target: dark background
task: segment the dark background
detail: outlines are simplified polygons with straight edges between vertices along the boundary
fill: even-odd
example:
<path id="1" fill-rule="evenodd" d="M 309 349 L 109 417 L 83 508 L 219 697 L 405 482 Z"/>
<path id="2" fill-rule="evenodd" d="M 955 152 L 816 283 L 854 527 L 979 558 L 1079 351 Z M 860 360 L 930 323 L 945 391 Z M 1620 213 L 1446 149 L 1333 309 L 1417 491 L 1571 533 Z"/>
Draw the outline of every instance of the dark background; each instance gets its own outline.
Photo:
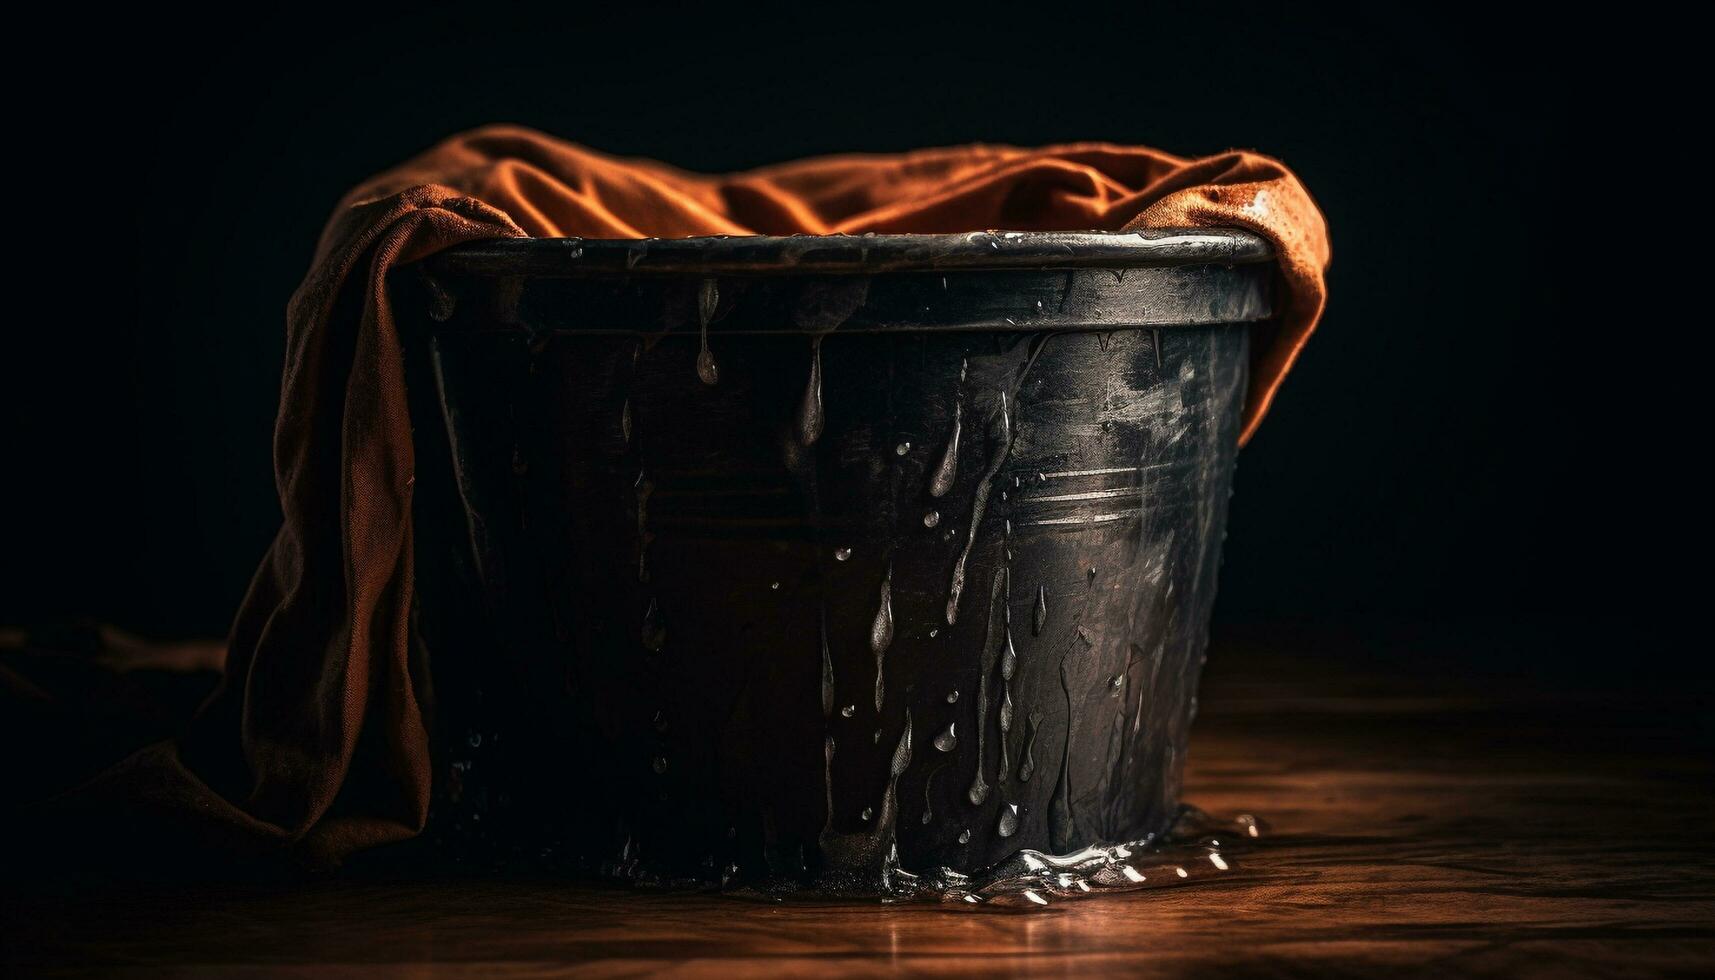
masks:
<path id="1" fill-rule="evenodd" d="M 984 141 L 1026 144 L 1087 139 L 1149 144 L 1187 155 L 1248 146 L 1289 162 L 1324 207 L 1335 244 L 1328 315 L 1241 464 L 1217 621 L 1490 623 L 1569 636 L 1642 629 L 1650 658 L 1694 667 L 1702 654 L 1655 635 L 1701 602 L 1706 575 L 1680 566 L 1708 542 L 1701 422 L 1703 284 L 1674 233 L 1674 136 L 1639 122 L 1649 94 L 1615 96 L 1631 41 L 1616 24 L 1566 17 L 1508 21 L 1493 9 L 1407 4 L 1360 9 L 1186 4 L 996 6 L 960 13 L 814 5 L 691 10 L 637 5 L 529 10 L 485 3 L 425 8 L 252 11 L 240 22 L 175 23 L 154 11 L 22 30 L 19 39 L 63 44 L 66 71 L 13 77 L 10 227 L 29 246 L 7 293 L 14 313 L 4 333 L 7 506 L 0 624 L 93 618 L 159 635 L 220 634 L 278 522 L 269 446 L 283 345 L 283 311 L 329 210 L 346 187 L 458 130 L 494 120 L 525 123 L 607 151 L 717 172 L 812 154 Z M 1530 656 L 1563 656 L 1544 642 Z"/>

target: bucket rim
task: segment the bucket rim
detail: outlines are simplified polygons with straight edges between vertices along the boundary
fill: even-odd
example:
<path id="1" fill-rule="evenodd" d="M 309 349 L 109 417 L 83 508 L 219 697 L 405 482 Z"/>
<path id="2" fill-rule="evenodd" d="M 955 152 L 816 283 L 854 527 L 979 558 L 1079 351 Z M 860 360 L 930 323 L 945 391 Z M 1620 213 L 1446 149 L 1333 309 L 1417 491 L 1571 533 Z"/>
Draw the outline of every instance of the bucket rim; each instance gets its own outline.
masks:
<path id="1" fill-rule="evenodd" d="M 1209 265 L 1245 265 L 1271 261 L 1274 253 L 1267 238 L 1239 228 L 1172 228 L 1121 232 L 1083 231 L 984 231 L 950 234 L 901 234 L 753 236 L 709 236 L 631 239 L 561 238 L 500 238 L 454 246 L 428 259 L 431 272 L 450 276 L 566 278 L 618 276 L 762 276 L 969 271 L 1015 269 L 1140 268 Z"/>

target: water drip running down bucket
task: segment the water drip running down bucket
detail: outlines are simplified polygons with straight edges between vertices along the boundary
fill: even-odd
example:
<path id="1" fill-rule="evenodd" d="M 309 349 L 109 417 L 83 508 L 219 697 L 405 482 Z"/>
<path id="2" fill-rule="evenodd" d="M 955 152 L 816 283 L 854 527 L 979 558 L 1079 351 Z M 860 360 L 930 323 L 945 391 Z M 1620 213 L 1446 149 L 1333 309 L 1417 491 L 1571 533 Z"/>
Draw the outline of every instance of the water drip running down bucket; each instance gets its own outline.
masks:
<path id="1" fill-rule="evenodd" d="M 1216 579 L 1245 387 L 1249 325 L 1271 315 L 1272 262 L 1266 242 L 1243 231 L 1201 230 L 1133 234 L 1039 233 L 650 240 L 510 240 L 455 248 L 394 283 L 406 329 L 416 450 L 416 622 L 430 657 L 437 752 L 431 834 L 457 851 L 666 880 L 799 882 L 847 892 L 889 891 L 933 868 L 943 883 L 996 867 L 1102 867 L 1122 886 L 1144 876 L 1087 847 L 1150 839 L 1173 823 Z"/>

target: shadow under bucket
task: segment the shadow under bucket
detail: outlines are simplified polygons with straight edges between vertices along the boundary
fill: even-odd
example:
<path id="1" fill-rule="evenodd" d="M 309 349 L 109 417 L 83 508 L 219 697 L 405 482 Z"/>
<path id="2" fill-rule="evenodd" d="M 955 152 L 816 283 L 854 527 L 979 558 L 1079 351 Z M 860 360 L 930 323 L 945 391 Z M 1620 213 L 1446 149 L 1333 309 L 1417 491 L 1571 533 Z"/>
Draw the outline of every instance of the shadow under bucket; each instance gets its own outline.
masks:
<path id="1" fill-rule="evenodd" d="M 1206 639 L 1246 381 L 1247 325 L 1270 315 L 1272 263 L 1264 240 L 1235 230 L 1041 233 L 601 241 L 514 240 L 459 247 L 394 284 L 411 351 L 417 457 L 417 621 L 430 655 L 437 751 L 431 834 L 466 854 L 511 855 L 647 878 L 816 882 L 835 889 L 887 890 L 901 869 L 975 872 L 1028 850 L 1062 855 L 1095 844 L 1149 839 L 1172 823 Z"/>

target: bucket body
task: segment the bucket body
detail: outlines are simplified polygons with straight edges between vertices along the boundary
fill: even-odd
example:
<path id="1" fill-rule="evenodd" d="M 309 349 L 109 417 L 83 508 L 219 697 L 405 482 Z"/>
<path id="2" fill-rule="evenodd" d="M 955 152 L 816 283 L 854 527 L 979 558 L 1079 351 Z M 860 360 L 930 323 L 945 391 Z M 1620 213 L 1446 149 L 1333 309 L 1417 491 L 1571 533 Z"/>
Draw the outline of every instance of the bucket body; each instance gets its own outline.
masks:
<path id="1" fill-rule="evenodd" d="M 449 252 L 394 286 L 403 315 L 421 322 L 410 370 L 417 445 L 417 620 L 431 666 L 437 754 L 432 832 L 447 842 L 628 873 L 688 878 L 880 881 L 891 867 L 978 870 L 1026 847 L 1056 853 L 1158 833 L 1173 819 L 1215 584 L 1246 378 L 1247 324 L 1268 316 L 1271 268 L 1261 241 L 1238 232 L 1177 235 L 1009 235 L 494 243 Z"/>

